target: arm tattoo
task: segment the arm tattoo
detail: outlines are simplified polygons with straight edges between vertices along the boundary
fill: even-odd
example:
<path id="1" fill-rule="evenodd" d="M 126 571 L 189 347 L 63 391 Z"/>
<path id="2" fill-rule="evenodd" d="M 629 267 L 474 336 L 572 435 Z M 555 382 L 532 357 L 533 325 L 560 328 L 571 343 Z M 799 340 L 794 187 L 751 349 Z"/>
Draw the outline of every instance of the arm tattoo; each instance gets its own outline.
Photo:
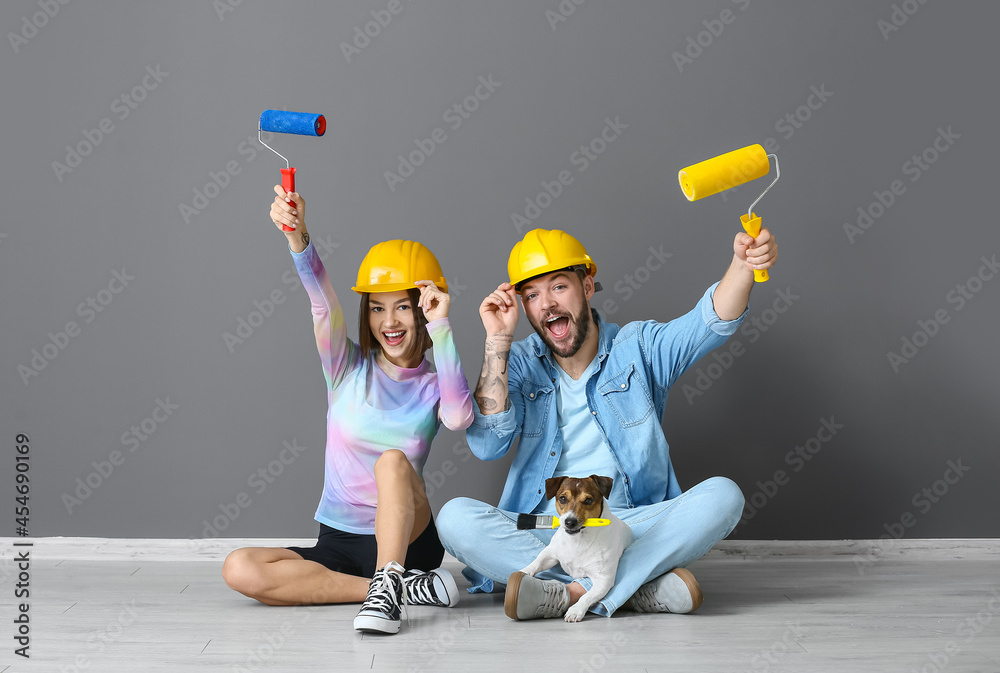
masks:
<path id="1" fill-rule="evenodd" d="M 301 239 L 304 246 L 308 246 L 310 239 L 309 235 L 306 231 L 301 234 Z"/>
<path id="2" fill-rule="evenodd" d="M 512 334 L 501 334 L 490 335 L 486 342 L 484 361 L 482 372 L 475 393 L 475 398 L 481 411 L 487 415 L 509 410 L 510 403 L 507 378 L 508 364 L 512 339 Z"/>

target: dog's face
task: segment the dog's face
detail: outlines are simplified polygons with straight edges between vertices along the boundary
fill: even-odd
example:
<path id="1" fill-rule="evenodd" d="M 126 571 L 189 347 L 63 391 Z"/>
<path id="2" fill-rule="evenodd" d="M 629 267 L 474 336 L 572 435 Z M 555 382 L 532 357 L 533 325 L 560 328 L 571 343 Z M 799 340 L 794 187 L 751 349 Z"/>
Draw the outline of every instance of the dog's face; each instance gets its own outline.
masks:
<path id="1" fill-rule="evenodd" d="M 560 524 L 564 531 L 570 535 L 575 535 L 581 532 L 583 525 L 588 518 L 599 518 L 602 512 L 604 498 L 610 495 L 613 479 L 609 477 L 593 475 L 586 478 L 556 477 L 546 480 L 546 499 L 555 499 L 555 506 L 560 519 Z"/>

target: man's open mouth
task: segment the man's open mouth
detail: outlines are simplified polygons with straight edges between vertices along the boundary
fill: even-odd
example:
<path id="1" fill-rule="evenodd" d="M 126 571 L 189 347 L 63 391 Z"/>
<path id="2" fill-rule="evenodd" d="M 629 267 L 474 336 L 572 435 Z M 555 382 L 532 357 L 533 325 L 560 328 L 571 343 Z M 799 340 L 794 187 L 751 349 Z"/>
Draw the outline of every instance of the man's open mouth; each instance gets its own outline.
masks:
<path id="1" fill-rule="evenodd" d="M 552 337 L 556 339 L 562 339 L 567 335 L 570 325 L 570 321 L 568 317 L 564 316 L 553 316 L 546 320 L 545 325 L 546 328 Z"/>

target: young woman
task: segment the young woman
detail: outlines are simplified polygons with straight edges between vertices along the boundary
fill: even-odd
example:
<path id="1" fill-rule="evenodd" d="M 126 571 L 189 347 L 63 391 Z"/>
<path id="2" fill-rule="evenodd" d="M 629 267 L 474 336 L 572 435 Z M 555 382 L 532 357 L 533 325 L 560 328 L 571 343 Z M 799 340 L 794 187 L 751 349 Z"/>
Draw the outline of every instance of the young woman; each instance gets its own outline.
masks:
<path id="1" fill-rule="evenodd" d="M 419 242 L 391 240 L 374 246 L 361 264 L 355 291 L 361 294 L 358 344 L 347 338 L 344 314 L 304 224 L 304 200 L 276 185 L 270 216 L 280 230 L 283 223 L 293 229 L 284 232 L 297 270 L 310 299 L 317 344 L 327 384 L 329 405 L 324 490 L 315 517 L 320 523 L 319 539 L 313 548 L 241 548 L 228 555 L 222 576 L 231 588 L 263 603 L 276 606 L 364 601 L 354 624 L 357 630 L 398 633 L 402 607 L 406 604 L 453 606 L 458 602 L 457 587 L 449 572 L 439 567 L 444 553 L 433 522 L 421 474 L 430 445 L 441 423 L 453 431 L 469 427 L 473 419 L 470 391 L 459 361 L 447 315 L 450 301 L 445 280 L 435 256 Z M 432 370 L 424 352 L 433 345 L 437 372 Z"/>

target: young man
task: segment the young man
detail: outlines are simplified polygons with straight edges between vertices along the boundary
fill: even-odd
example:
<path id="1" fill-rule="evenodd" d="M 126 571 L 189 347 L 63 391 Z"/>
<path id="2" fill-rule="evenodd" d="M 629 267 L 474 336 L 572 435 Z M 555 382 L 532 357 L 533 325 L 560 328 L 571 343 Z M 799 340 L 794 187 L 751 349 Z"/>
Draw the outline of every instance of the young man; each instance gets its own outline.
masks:
<path id="1" fill-rule="evenodd" d="M 590 610 L 608 617 L 625 604 L 640 612 L 692 613 L 702 603 L 701 589 L 687 567 L 733 530 L 741 515 L 745 499 L 736 484 L 725 477 L 712 477 L 682 493 L 672 468 L 661 423 L 668 391 L 682 373 L 735 332 L 746 313 L 755 270 L 771 268 L 777 256 L 777 242 L 766 228 L 755 239 L 744 233 L 736 234 L 733 259 L 722 280 L 708 288 L 692 311 L 668 323 L 634 321 L 622 327 L 602 320 L 589 302 L 600 286 L 595 282 L 596 265 L 577 239 L 559 230 L 534 229 L 512 249 L 508 263 L 509 279 L 481 302 L 480 313 L 487 335 L 482 373 L 475 393 L 474 424 L 466 431 L 470 448 L 480 459 L 493 460 L 504 456 L 517 438 L 521 437 L 498 507 L 462 497 L 448 502 L 438 516 L 438 530 L 446 550 L 462 561 L 473 592 L 492 592 L 532 561 L 551 538 L 552 531 L 517 531 L 517 513 L 554 513 L 552 502 L 545 499 L 545 480 L 551 477 L 601 475 L 615 479 L 609 501 L 614 513 L 631 527 L 637 538 L 620 559 L 614 588 Z M 536 577 L 522 576 L 504 602 L 508 616 L 517 619 L 561 616 L 590 586 L 590 579 L 568 577 L 557 567 Z M 535 334 L 514 344 L 511 339 L 519 317 L 517 294 Z"/>

